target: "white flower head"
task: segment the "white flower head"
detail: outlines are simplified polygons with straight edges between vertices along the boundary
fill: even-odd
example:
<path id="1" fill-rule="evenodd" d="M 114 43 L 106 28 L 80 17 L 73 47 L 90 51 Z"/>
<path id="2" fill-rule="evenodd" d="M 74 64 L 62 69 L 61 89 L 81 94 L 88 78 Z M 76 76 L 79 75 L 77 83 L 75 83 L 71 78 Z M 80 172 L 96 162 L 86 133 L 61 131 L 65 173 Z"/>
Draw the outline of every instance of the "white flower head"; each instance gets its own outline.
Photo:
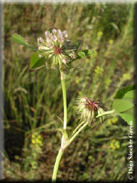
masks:
<path id="1" fill-rule="evenodd" d="M 76 58 L 76 49 L 74 49 L 74 45 L 71 45 L 71 41 L 67 39 L 68 35 L 66 30 L 64 31 L 59 30 L 61 29 L 53 29 L 49 31 L 45 31 L 45 38 L 38 37 L 38 52 L 39 52 L 41 56 L 46 58 L 46 65 L 50 67 L 51 68 L 56 68 L 59 64 L 60 68 L 66 69 L 67 67 L 68 69 L 68 64 L 71 63 L 69 62 Z"/>

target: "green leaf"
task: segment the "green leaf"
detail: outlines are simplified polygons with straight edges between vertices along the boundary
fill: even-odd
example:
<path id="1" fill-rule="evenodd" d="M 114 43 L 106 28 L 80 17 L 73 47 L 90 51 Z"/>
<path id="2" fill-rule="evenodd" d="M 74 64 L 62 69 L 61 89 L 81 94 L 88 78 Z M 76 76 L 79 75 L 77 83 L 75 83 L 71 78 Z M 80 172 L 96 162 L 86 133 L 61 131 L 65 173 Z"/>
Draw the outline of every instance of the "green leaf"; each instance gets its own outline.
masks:
<path id="1" fill-rule="evenodd" d="M 115 99 L 119 99 L 123 98 L 126 93 L 131 90 L 135 90 L 135 85 L 130 85 L 132 86 L 125 87 L 121 89 L 118 90 L 115 96 Z"/>
<path id="2" fill-rule="evenodd" d="M 123 119 L 124 119 L 129 125 L 131 120 L 132 121 L 134 125 L 135 123 L 135 119 L 133 115 L 123 113 L 119 113 L 119 114 L 122 118 Z"/>
<path id="3" fill-rule="evenodd" d="M 116 112 L 123 112 L 135 106 L 134 105 L 132 102 L 131 102 L 127 100 L 121 99 L 115 99 L 113 102 L 113 110 L 114 108 Z"/>
<path id="4" fill-rule="evenodd" d="M 133 108 L 131 108 L 123 112 L 126 114 L 128 114 L 134 116 L 135 114 L 135 109 Z"/>
<path id="5" fill-rule="evenodd" d="M 28 46 L 30 45 L 24 40 L 25 39 L 18 34 L 16 33 L 12 35 L 12 41 L 13 41 L 18 44 Z"/>
<path id="6" fill-rule="evenodd" d="M 132 90 L 128 92 L 124 95 L 123 99 L 130 99 L 134 100 L 135 98 L 135 90 Z"/>
<path id="7" fill-rule="evenodd" d="M 69 63 L 71 63 L 79 59 L 80 59 L 84 58 L 88 56 L 94 55 L 98 52 L 95 51 L 89 50 L 84 50 L 77 53 L 78 56 Z"/>
<path id="8" fill-rule="evenodd" d="M 84 50 L 85 54 L 90 55 L 97 53 L 95 52 L 97 51 L 88 50 Z"/>
<path id="9" fill-rule="evenodd" d="M 86 56 L 90 56 L 97 53 L 95 52 L 97 51 L 87 50 L 83 50 L 77 53 L 78 54 L 78 58 L 77 56 L 75 60 L 73 60 L 73 61 L 83 58 L 88 57 Z"/>
<path id="10" fill-rule="evenodd" d="M 78 56 L 82 58 L 84 58 L 86 56 L 84 52 L 80 51 L 82 52 L 78 52 Z"/>
<path id="11" fill-rule="evenodd" d="M 34 69 L 35 68 L 41 67 L 41 66 L 45 65 L 45 57 L 40 58 L 38 53 L 36 52 L 32 54 L 34 55 L 31 56 L 31 59 L 30 68 Z"/>
<path id="12" fill-rule="evenodd" d="M 113 107 L 124 120 L 129 124 L 130 124 L 130 121 L 134 121 L 132 122 L 135 123 L 134 106 L 135 94 L 135 85 L 130 85 L 132 86 L 125 87 L 119 90 L 118 91 L 115 96 L 115 98 L 113 102 Z"/>
<path id="13" fill-rule="evenodd" d="M 20 45 L 23 45 L 33 50 L 37 50 L 35 48 L 31 46 L 25 41 L 23 37 L 16 33 L 12 35 L 12 41 Z"/>
<path id="14" fill-rule="evenodd" d="M 89 50 L 82 50 L 81 52 L 85 54 L 85 56 L 88 56 L 96 53 L 97 52 L 87 49 Z"/>

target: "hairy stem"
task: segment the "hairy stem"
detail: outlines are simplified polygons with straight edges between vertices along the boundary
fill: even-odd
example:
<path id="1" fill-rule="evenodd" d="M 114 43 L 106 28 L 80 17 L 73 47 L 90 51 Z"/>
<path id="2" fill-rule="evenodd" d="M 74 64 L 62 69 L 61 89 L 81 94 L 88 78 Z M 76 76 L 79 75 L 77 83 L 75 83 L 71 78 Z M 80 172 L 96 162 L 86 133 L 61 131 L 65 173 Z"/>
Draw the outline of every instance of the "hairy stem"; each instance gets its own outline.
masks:
<path id="1" fill-rule="evenodd" d="M 55 182 L 57 177 L 57 174 L 60 162 L 62 156 L 64 152 L 62 149 L 60 149 L 56 158 L 56 161 L 54 167 L 52 178 L 52 182 Z"/>

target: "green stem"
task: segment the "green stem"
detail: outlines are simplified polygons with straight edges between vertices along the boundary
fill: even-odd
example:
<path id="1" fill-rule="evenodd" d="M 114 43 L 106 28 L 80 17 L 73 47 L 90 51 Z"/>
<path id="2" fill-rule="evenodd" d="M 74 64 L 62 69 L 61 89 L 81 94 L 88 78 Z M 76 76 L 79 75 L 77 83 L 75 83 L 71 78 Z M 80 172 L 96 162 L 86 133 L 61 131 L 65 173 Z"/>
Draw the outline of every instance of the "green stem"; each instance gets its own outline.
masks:
<path id="1" fill-rule="evenodd" d="M 81 127 L 80 127 L 78 131 L 73 135 L 69 141 L 69 145 L 76 137 L 88 124 L 88 122 L 87 122 Z M 97 117 L 96 115 L 96 118 L 106 115 L 115 113 L 115 110 L 110 110 L 112 111 L 108 111 L 98 115 Z M 82 121 L 81 125 L 83 123 Z M 74 131 L 75 131 L 75 130 L 74 129 Z M 74 133 L 74 132 L 73 131 L 73 133 Z"/>
<path id="2" fill-rule="evenodd" d="M 60 149 L 56 158 L 56 161 L 54 167 L 52 178 L 52 182 L 55 182 L 57 177 L 57 174 L 59 166 L 60 161 L 62 156 L 64 152 L 62 149 Z"/>
<path id="3" fill-rule="evenodd" d="M 112 111 L 108 111 L 103 113 L 96 116 L 96 118 L 98 118 L 102 116 L 115 113 L 115 110 L 110 110 Z"/>
<path id="4" fill-rule="evenodd" d="M 75 133 L 80 127 L 82 125 L 86 122 L 82 121 L 74 130 L 72 133 L 72 135 L 75 134 Z"/>
<path id="5" fill-rule="evenodd" d="M 64 112 L 64 129 L 68 128 L 67 127 L 67 104 L 66 93 L 65 80 L 66 79 L 61 79 L 62 90 L 63 96 Z"/>
<path id="6" fill-rule="evenodd" d="M 69 141 L 69 145 L 76 137 L 88 124 L 88 122 L 87 122 L 80 128 L 79 129 L 74 135 L 73 135 Z"/>
<path id="7" fill-rule="evenodd" d="M 63 129 L 65 130 L 64 134 L 65 134 L 67 126 L 67 103 L 66 94 L 65 79 L 65 75 L 64 73 L 60 71 L 61 79 L 62 92 L 63 96 L 63 100 L 64 114 L 64 124 Z M 57 177 L 57 174 L 61 158 L 64 152 L 62 149 L 60 149 L 56 158 L 56 159 L 55 163 L 52 177 L 52 181 L 55 182 Z M 67 133 L 66 134 L 67 136 Z"/>

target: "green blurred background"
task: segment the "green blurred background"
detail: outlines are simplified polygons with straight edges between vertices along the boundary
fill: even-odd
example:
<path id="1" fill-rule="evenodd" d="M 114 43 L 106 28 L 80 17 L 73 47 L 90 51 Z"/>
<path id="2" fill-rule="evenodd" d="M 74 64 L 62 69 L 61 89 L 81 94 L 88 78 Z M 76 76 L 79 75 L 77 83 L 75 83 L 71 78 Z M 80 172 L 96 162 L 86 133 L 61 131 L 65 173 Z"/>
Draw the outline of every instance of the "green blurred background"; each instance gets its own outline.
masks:
<path id="1" fill-rule="evenodd" d="M 75 40 L 81 40 L 82 42 L 80 49 L 91 49 L 96 51 L 96 54 L 88 58 L 74 62 L 73 67 L 69 71 L 66 82 L 68 109 L 68 117 L 69 133 L 79 122 L 75 109 L 75 100 L 77 96 L 87 96 L 94 100 L 101 100 L 105 105 L 108 110 L 112 110 L 112 102 L 116 92 L 120 88 L 134 83 L 134 5 L 130 4 L 83 4 L 79 3 L 59 4 L 3 4 L 3 11 L 4 52 L 3 75 L 4 105 L 4 129 L 5 133 L 4 168 L 4 178 L 11 180 L 51 180 L 52 173 L 56 156 L 60 146 L 61 133 L 55 129 L 62 127 L 59 118 L 63 118 L 62 94 L 59 73 L 58 71 L 49 70 L 45 67 L 39 70 L 34 71 L 29 69 L 30 59 L 31 54 L 30 50 L 11 42 L 11 37 L 13 33 L 17 33 L 24 37 L 32 45 L 37 46 L 37 38 L 44 35 L 45 31 L 50 28 L 55 28 L 67 31 L 70 39 Z M 85 129 L 66 150 L 60 164 L 58 175 L 58 180 L 97 181 L 109 181 L 118 180 L 123 181 L 128 179 L 128 163 L 127 159 L 128 153 L 128 134 L 129 128 L 126 122 L 116 116 L 111 116 L 106 119 L 102 125 L 99 123 Z"/>

